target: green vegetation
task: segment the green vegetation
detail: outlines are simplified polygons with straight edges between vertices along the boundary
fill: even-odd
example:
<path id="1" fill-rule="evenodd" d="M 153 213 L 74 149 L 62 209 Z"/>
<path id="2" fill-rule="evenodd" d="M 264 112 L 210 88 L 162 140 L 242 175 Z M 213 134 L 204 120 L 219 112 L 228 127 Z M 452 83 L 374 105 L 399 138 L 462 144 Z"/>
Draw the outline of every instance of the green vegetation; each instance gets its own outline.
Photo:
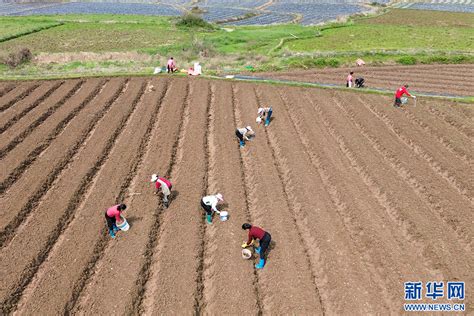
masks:
<path id="1" fill-rule="evenodd" d="M 6 17 L 1 19 L 0 38 L 0 42 L 3 42 L 9 40 L 32 33 L 47 29 L 53 27 L 61 25 L 62 23 L 57 21 L 41 20 L 26 20 L 19 23 L 17 18 Z"/>
<path id="2" fill-rule="evenodd" d="M 181 27 L 192 28 L 196 29 L 197 28 L 207 29 L 210 30 L 215 29 L 213 25 L 207 22 L 197 15 L 193 14 L 186 14 L 178 19 L 176 26 Z"/>
<path id="3" fill-rule="evenodd" d="M 124 15 L 81 15 L 14 17 L 0 17 L 0 38 L 8 39 L 0 43 L 0 58 L 27 47 L 38 58 L 33 62 L 21 65 L 15 71 L 4 67 L 0 69 L 5 76 L 25 73 L 66 73 L 70 72 L 87 73 L 92 70 L 98 73 L 103 72 L 108 74 L 122 72 L 150 73 L 154 67 L 163 65 L 169 56 L 175 57 L 180 68 L 186 68 L 198 59 L 207 74 L 241 71 L 266 71 L 293 68 L 336 67 L 353 64 L 356 58 L 363 58 L 367 64 L 474 63 L 474 43 L 473 39 L 474 15 L 467 13 L 451 13 L 432 11 L 388 9 L 381 14 L 370 17 L 359 17 L 346 23 L 306 27 L 295 24 L 270 26 L 220 27 L 212 25 L 193 15 L 176 18 Z M 122 58 L 108 57 L 112 52 L 122 54 Z"/>

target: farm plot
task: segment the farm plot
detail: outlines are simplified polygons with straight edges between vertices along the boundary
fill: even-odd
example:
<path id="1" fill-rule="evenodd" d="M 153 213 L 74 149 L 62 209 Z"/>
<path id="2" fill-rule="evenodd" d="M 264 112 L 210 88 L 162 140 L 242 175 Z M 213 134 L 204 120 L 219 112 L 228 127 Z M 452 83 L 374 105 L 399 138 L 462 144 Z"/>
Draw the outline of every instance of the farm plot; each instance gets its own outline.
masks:
<path id="1" fill-rule="evenodd" d="M 301 24 L 306 25 L 315 24 L 334 19 L 338 17 L 354 14 L 365 10 L 362 6 L 347 4 L 340 4 L 336 5 L 332 4 L 314 4 L 282 3 L 275 3 L 268 7 L 267 10 L 275 12 L 286 13 L 290 12 L 302 15 Z"/>
<path id="2" fill-rule="evenodd" d="M 409 84 L 412 92 L 419 93 L 431 93 L 443 95 L 473 96 L 474 86 L 474 76 L 472 73 L 474 70 L 474 65 L 470 64 L 462 64 L 458 65 L 431 65 L 409 66 L 359 67 L 315 70 L 284 72 L 270 73 L 260 73 L 254 76 L 267 78 L 280 79 L 303 82 L 326 83 L 341 85 L 345 85 L 345 80 L 350 71 L 354 71 L 354 78 L 364 77 L 366 87 L 375 88 L 390 89 L 394 91 L 400 86 L 404 84 Z"/>
<path id="3" fill-rule="evenodd" d="M 214 22 L 225 21 L 230 19 L 242 17 L 250 13 L 254 13 L 254 11 L 245 9 L 227 7 L 213 6 L 201 7 L 205 12 L 201 14 L 202 18 L 207 21 Z"/>
<path id="4" fill-rule="evenodd" d="M 231 25 L 242 26 L 249 25 L 247 26 L 256 25 L 267 25 L 284 23 L 288 23 L 295 19 L 295 16 L 288 14 L 275 13 L 265 13 L 245 19 L 233 22 L 224 23 L 224 25 Z"/>
<path id="5" fill-rule="evenodd" d="M 451 3 L 422 3 L 424 2 L 406 4 L 402 6 L 403 8 L 423 10 L 433 10 L 440 11 L 457 12 L 474 13 L 474 4 L 470 3 L 471 2 L 465 3 L 455 3 L 458 1 L 454 1 Z"/>
<path id="6" fill-rule="evenodd" d="M 0 270 L 4 272 L 0 281 L 1 314 L 183 314 L 236 314 L 244 311 L 253 314 L 373 314 L 402 313 L 404 301 L 403 283 L 410 281 L 466 281 L 466 311 L 473 312 L 473 219 L 474 189 L 469 171 L 474 158 L 473 123 L 474 111 L 470 105 L 427 99 L 419 101 L 417 107 L 392 108 L 389 97 L 324 90 L 188 78 L 157 77 L 151 78 L 105 78 L 28 82 L 10 90 L 12 83 L 0 82 L 2 114 L 18 109 L 23 115 L 2 131 L 2 189 L 0 193 Z M 274 240 L 264 270 L 254 271 L 254 260 L 242 261 L 239 248 L 246 235 L 240 225 L 248 221 L 269 230 Z M 203 194 L 223 192 L 230 220 L 207 225 L 198 201 Z M 119 202 L 125 202 L 131 229 L 111 239 L 105 230 L 104 209 Z M 162 209 L 148 179 L 152 173 L 159 173 L 174 182 L 170 208 Z M 269 127 L 253 126 L 258 105 L 272 104 L 275 116 Z M 257 132 L 256 138 L 240 149 L 235 138 L 235 128 L 251 124 Z M 120 299 L 110 296 L 110 289 L 120 289 Z"/>

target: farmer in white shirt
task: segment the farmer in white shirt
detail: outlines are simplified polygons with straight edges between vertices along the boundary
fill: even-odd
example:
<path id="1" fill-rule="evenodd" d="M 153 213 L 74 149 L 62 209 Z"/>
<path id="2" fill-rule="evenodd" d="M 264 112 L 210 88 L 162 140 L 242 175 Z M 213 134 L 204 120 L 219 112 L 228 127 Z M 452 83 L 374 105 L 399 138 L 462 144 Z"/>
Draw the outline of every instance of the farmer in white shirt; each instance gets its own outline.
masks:
<path id="1" fill-rule="evenodd" d="M 258 111 L 257 123 L 260 123 L 264 118 L 265 120 L 265 121 L 264 125 L 267 126 L 269 125 L 271 119 L 272 113 L 272 107 L 260 107 L 258 110 Z"/>
<path id="2" fill-rule="evenodd" d="M 238 128 L 235 133 L 239 140 L 240 147 L 246 146 L 245 145 L 245 141 L 248 140 L 246 141 L 250 140 L 247 135 L 253 135 L 254 133 L 251 127 L 249 126 L 248 126 L 244 128 Z"/>
<path id="3" fill-rule="evenodd" d="M 216 195 L 212 195 L 206 196 L 201 199 L 201 205 L 204 210 L 206 213 L 206 221 L 208 224 L 212 224 L 212 216 L 213 212 L 215 212 L 220 215 L 220 211 L 216 208 L 218 203 L 223 201 L 223 197 L 221 193 L 217 193 Z"/>

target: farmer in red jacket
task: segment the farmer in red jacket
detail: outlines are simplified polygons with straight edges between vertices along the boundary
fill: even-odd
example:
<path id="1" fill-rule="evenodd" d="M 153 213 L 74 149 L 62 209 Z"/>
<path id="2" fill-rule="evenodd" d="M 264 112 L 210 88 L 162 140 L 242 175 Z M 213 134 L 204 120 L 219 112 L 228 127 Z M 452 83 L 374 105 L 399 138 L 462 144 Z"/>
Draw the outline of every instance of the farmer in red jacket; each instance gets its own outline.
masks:
<path id="1" fill-rule="evenodd" d="M 242 244 L 242 248 L 245 248 L 249 246 L 253 243 L 255 239 L 259 239 L 259 247 L 255 248 L 255 252 L 260 255 L 259 263 L 254 266 L 258 269 L 262 269 L 265 264 L 265 255 L 271 241 L 271 235 L 267 232 L 257 226 L 253 226 L 247 222 L 242 225 L 242 229 L 249 230 L 248 235 L 248 241 Z"/>
<path id="2" fill-rule="evenodd" d="M 109 207 L 105 213 L 105 217 L 107 222 L 108 230 L 109 228 L 109 233 L 112 238 L 115 238 L 115 234 L 119 229 L 116 224 L 116 223 L 121 221 L 121 216 L 122 212 L 126 209 L 126 205 L 124 204 L 121 204 Z"/>
<path id="3" fill-rule="evenodd" d="M 401 101 L 401 97 L 405 94 L 410 97 L 412 97 L 416 99 L 416 96 L 412 96 L 408 91 L 407 88 L 409 87 L 406 83 L 405 85 L 401 87 L 396 90 L 395 97 L 394 106 L 396 107 L 400 107 L 402 103 Z"/>
<path id="4" fill-rule="evenodd" d="M 154 173 L 151 177 L 151 182 L 156 184 L 155 185 L 155 190 L 156 188 L 155 194 L 159 194 L 160 188 L 163 195 L 163 206 L 167 209 L 169 205 L 169 201 L 168 197 L 170 196 L 172 185 L 170 181 L 162 177 L 158 177 L 158 175 Z"/>

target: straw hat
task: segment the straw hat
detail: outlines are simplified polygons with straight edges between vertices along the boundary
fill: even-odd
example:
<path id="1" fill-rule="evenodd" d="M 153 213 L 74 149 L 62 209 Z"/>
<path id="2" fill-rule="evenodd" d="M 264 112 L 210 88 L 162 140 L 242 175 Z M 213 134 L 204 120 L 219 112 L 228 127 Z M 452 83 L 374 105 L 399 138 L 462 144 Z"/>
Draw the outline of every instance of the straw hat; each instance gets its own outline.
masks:
<path id="1" fill-rule="evenodd" d="M 217 193 L 216 196 L 217 199 L 221 201 L 223 201 L 223 197 L 221 193 Z"/>

